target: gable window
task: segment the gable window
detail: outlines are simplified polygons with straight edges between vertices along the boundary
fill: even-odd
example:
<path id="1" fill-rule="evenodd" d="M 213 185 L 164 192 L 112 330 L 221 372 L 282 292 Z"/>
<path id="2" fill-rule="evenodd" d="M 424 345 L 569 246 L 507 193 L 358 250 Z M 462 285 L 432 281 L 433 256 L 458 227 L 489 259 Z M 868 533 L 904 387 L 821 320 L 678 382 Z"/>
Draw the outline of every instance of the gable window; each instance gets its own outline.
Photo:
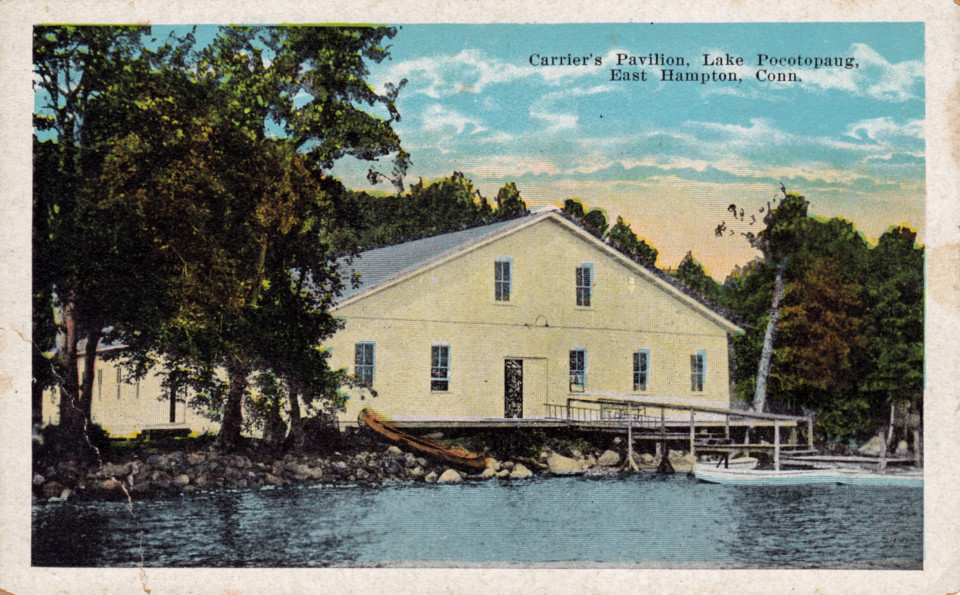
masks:
<path id="1" fill-rule="evenodd" d="M 590 263 L 582 263 L 576 270 L 576 302 L 577 306 L 587 307 L 591 306 L 593 274 L 593 265 Z"/>
<path id="2" fill-rule="evenodd" d="M 650 354 L 649 350 L 639 350 L 633 354 L 633 391 L 646 390 L 649 379 L 649 372 Z"/>
<path id="3" fill-rule="evenodd" d="M 495 265 L 495 301 L 510 301 L 512 286 L 512 259 L 508 257 L 497 258 Z"/>
<path id="4" fill-rule="evenodd" d="M 705 380 L 706 360 L 706 350 L 701 350 L 690 356 L 691 366 L 691 390 L 694 392 L 703 392 Z"/>
<path id="5" fill-rule="evenodd" d="M 431 356 L 431 391 L 449 391 L 449 345 L 433 345 Z"/>
<path id="6" fill-rule="evenodd" d="M 572 392 L 584 392 L 586 381 L 586 351 L 582 349 L 574 349 L 569 352 L 569 369 L 570 367 L 569 390 Z"/>
<path id="7" fill-rule="evenodd" d="M 372 386 L 374 378 L 374 372 L 375 344 L 372 342 L 360 342 L 355 345 L 355 371 L 354 375 L 363 386 Z"/>

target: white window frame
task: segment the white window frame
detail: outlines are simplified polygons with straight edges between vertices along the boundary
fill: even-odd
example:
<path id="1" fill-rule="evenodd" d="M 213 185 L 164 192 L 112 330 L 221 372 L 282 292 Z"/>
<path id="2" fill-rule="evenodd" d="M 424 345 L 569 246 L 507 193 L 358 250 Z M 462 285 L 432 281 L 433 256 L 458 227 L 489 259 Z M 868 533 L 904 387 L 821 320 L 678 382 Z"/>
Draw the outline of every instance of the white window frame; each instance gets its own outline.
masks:
<path id="1" fill-rule="evenodd" d="M 513 279 L 513 257 L 500 257 L 495 261 L 494 282 L 494 299 L 498 302 L 510 302 L 512 297 Z M 504 269 L 506 274 L 502 275 Z"/>
<path id="2" fill-rule="evenodd" d="M 450 388 L 450 348 L 449 344 L 433 344 L 431 348 L 430 387 L 431 392 L 448 392 Z"/>
<path id="3" fill-rule="evenodd" d="M 580 263 L 576 269 L 575 279 L 576 285 L 576 306 L 587 308 L 592 307 L 595 296 L 595 273 L 593 263 L 586 262 Z M 584 275 L 582 271 L 586 272 L 587 279 L 583 279 Z"/>
<path id="4" fill-rule="evenodd" d="M 374 341 L 358 341 L 355 346 L 354 376 L 362 386 L 370 387 L 374 384 L 375 374 L 376 350 Z M 365 350 L 369 346 L 369 361 L 366 361 L 366 353 L 361 354 L 361 349 Z"/>
<path id="5" fill-rule="evenodd" d="M 574 348 L 569 351 L 568 367 L 569 365 L 569 392 L 584 392 L 587 382 L 587 350 L 582 348 Z M 578 358 L 582 361 L 575 361 L 575 353 L 583 354 Z M 580 364 L 576 368 L 575 364 Z"/>
<path id="6" fill-rule="evenodd" d="M 695 354 L 691 354 L 691 392 L 700 393 L 704 392 L 706 381 L 707 355 L 706 350 L 698 350 Z"/>
<path id="7" fill-rule="evenodd" d="M 650 349 L 641 349 L 633 353 L 633 391 L 645 391 L 649 385 L 651 376 L 650 371 Z"/>

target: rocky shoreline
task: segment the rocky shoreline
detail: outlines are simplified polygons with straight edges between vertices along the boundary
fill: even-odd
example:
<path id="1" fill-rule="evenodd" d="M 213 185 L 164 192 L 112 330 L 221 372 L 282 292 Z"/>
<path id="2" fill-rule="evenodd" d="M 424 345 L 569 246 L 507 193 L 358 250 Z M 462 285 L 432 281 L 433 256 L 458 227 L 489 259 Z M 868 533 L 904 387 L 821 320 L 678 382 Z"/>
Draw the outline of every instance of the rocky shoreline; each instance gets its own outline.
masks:
<path id="1" fill-rule="evenodd" d="M 635 454 L 632 466 L 618 438 L 611 448 L 602 449 L 554 448 L 545 445 L 535 457 L 504 457 L 502 461 L 488 455 L 488 465 L 480 473 L 469 472 L 384 444 L 369 444 L 364 447 L 325 454 L 288 454 L 276 457 L 251 449 L 241 453 L 222 453 L 214 446 L 201 449 L 160 453 L 133 452 L 93 467 L 85 468 L 72 461 L 37 466 L 33 479 L 34 502 L 59 502 L 78 499 L 119 500 L 227 489 L 248 489 L 317 484 L 379 484 L 395 482 L 456 483 L 464 481 L 521 480 L 537 476 L 590 475 L 609 475 L 633 471 L 655 471 L 657 462 L 652 454 Z M 679 451 L 670 451 L 670 461 L 676 471 L 687 471 L 693 465 L 689 455 Z"/>

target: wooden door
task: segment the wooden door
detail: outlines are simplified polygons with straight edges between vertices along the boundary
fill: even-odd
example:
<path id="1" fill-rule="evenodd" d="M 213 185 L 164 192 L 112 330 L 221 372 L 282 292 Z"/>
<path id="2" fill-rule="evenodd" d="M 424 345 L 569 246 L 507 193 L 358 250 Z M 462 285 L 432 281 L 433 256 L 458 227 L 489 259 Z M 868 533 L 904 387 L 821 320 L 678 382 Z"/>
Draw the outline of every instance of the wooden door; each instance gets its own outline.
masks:
<path id="1" fill-rule="evenodd" d="M 523 418 L 523 359 L 506 359 L 504 367 L 504 416 L 507 418 Z"/>

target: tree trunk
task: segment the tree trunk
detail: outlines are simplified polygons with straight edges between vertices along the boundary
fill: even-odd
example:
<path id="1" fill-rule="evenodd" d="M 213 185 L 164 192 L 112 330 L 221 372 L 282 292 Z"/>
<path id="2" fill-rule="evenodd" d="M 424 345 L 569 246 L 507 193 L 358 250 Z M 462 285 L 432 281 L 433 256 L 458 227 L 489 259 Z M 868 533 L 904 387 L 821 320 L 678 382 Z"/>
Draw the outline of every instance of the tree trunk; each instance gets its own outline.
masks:
<path id="1" fill-rule="evenodd" d="M 83 455 L 85 440 L 85 420 L 81 406 L 78 360 L 79 325 L 76 319 L 76 304 L 69 296 L 64 302 L 62 313 L 64 334 L 64 377 L 60 385 L 59 422 L 59 434 L 56 448 L 68 459 L 77 460 Z"/>
<path id="2" fill-rule="evenodd" d="M 85 350 L 84 367 L 82 382 L 80 389 L 80 407 L 84 415 L 85 421 L 89 424 L 92 420 L 92 405 L 94 378 L 96 367 L 96 360 L 100 339 L 102 335 L 102 325 L 94 324 L 87 329 Z"/>
<path id="3" fill-rule="evenodd" d="M 249 365 L 244 362 L 232 359 L 227 368 L 229 383 L 229 389 L 224 407 L 224 412 L 219 437 L 220 444 L 223 449 L 229 451 L 235 450 L 240 444 L 241 436 L 243 398 L 248 382 Z"/>
<path id="4" fill-rule="evenodd" d="M 299 390 L 291 384 L 289 387 L 289 398 L 290 402 L 289 411 L 289 433 L 287 439 L 287 443 L 295 452 L 299 453 L 302 449 L 304 442 L 304 438 L 303 423 L 299 401 Z"/>
<path id="5" fill-rule="evenodd" d="M 771 363 L 777 331 L 777 325 L 783 294 L 783 278 L 787 261 L 785 257 L 778 266 L 774 291 L 768 323 L 764 339 L 756 381 L 755 392 L 752 406 L 754 411 L 763 412 L 766 408 L 766 386 L 771 367 Z"/>

